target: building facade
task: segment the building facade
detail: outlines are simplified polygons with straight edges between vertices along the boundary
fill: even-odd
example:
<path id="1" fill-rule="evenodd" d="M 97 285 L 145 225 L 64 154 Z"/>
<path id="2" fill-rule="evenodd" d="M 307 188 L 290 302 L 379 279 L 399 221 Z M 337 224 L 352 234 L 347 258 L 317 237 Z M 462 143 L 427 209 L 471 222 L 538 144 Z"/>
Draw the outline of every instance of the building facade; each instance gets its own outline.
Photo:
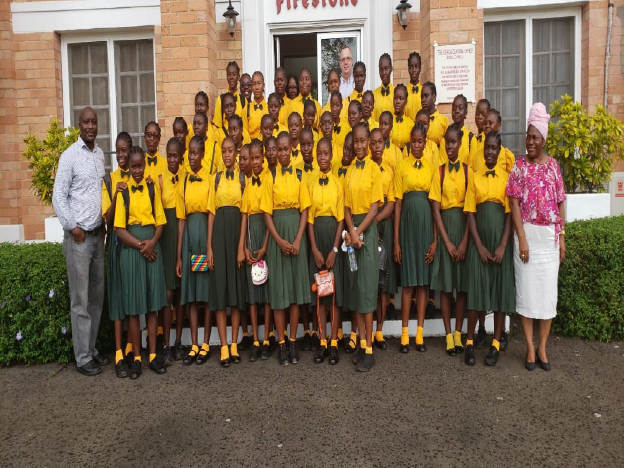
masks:
<path id="1" fill-rule="evenodd" d="M 16 0 L 0 2 L 0 227 L 23 226 L 24 239 L 44 239 L 44 219 L 54 214 L 31 193 L 28 165 L 21 154 L 28 132 L 42 138 L 55 115 L 66 125 L 76 125 L 80 109 L 88 104 L 96 109 L 99 116 L 98 144 L 107 152 L 107 166 L 115 167 L 114 140 L 118 131 L 127 131 L 141 144 L 144 124 L 157 119 L 162 129 L 162 145 L 171 137 L 172 122 L 178 115 L 190 119 L 194 112 L 193 97 L 199 89 L 208 92 L 211 104 L 226 87 L 226 63 L 236 59 L 243 72 L 263 71 L 267 94 L 272 91 L 274 70 L 280 65 L 295 74 L 303 65 L 311 69 L 321 102 L 329 51 L 337 39 L 351 44 L 354 59 L 367 63 L 367 90 L 380 86 L 377 64 L 380 55 L 387 51 L 394 60 L 393 83 L 408 83 L 407 58 L 415 50 L 422 56 L 421 82 L 436 81 L 434 53 L 436 45 L 475 44 L 474 78 L 476 99 L 487 97 L 503 116 L 504 143 L 518 154 L 523 154 L 523 135 L 529 106 L 537 100 L 549 104 L 566 92 L 590 109 L 602 104 L 606 93 L 607 110 L 624 121 L 624 0 L 613 0 L 609 65 L 606 69 L 609 0 L 414 0 L 405 31 L 398 23 L 395 9 L 400 0 L 233 0 L 232 5 L 239 14 L 234 36 L 229 35 L 223 15 L 229 2 L 221 0 L 160 1 L 156 0 Z M 467 123 L 474 132 L 474 105 L 470 103 Z M 450 117 L 450 103 L 440 103 L 440 111 Z"/>

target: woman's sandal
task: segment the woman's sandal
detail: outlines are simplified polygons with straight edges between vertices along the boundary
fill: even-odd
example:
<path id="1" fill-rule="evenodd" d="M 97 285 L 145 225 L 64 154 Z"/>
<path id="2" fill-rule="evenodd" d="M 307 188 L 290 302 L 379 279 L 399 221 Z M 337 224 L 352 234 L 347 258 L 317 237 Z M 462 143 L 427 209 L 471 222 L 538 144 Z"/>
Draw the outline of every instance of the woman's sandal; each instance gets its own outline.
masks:
<path id="1" fill-rule="evenodd" d="M 201 365 L 205 364 L 208 359 L 210 355 L 210 351 L 202 348 L 199 352 L 196 359 L 196 363 L 197 365 Z"/>
<path id="2" fill-rule="evenodd" d="M 192 349 L 191 349 L 188 354 L 184 357 L 183 361 L 183 365 L 188 365 L 186 366 L 193 364 L 197 357 L 197 352 Z"/>

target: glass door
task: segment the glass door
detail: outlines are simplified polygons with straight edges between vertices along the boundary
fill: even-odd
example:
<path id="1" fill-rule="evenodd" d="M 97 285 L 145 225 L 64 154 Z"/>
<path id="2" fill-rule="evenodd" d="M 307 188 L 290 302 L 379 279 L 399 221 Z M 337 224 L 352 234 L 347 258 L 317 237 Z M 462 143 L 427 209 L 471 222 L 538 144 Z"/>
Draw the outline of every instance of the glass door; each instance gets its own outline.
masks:
<path id="1" fill-rule="evenodd" d="M 318 94 L 317 99 L 321 105 L 324 105 L 329 99 L 326 83 L 328 73 L 332 68 L 336 68 L 340 69 L 340 63 L 339 59 L 341 49 L 345 46 L 350 47 L 353 59 L 353 64 L 361 59 L 361 39 L 359 31 L 349 31 L 345 32 L 321 33 L 317 34 L 317 46 Z"/>

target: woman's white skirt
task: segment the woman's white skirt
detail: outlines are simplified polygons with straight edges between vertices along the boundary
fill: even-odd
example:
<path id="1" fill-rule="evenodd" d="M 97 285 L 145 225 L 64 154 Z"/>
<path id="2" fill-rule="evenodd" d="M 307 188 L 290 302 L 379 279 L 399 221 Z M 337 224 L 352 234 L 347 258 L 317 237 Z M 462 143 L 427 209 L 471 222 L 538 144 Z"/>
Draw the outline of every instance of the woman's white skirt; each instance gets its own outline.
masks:
<path id="1" fill-rule="evenodd" d="M 559 244 L 555 242 L 555 225 L 539 226 L 524 222 L 523 226 L 529 247 L 529 263 L 524 263 L 520 258 L 518 236 L 514 233 L 514 260 L 516 295 L 516 307 L 519 314 L 525 317 L 535 319 L 553 319 L 556 315 L 558 292 L 558 273 L 560 261 Z"/>

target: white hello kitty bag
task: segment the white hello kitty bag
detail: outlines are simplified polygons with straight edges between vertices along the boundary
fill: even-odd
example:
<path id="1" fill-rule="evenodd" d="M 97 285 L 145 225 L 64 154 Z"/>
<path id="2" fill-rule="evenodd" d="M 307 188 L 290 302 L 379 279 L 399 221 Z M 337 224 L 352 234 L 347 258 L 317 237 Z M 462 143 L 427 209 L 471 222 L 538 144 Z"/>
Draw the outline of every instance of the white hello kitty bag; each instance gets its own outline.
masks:
<path id="1" fill-rule="evenodd" d="M 257 286 L 264 284 L 268 278 L 268 268 L 267 264 L 264 260 L 260 260 L 260 261 L 253 263 L 251 267 L 251 275 L 252 283 Z M 249 245 L 251 248 L 251 240 L 249 228 L 249 221 L 248 224 L 248 233 Z"/>

